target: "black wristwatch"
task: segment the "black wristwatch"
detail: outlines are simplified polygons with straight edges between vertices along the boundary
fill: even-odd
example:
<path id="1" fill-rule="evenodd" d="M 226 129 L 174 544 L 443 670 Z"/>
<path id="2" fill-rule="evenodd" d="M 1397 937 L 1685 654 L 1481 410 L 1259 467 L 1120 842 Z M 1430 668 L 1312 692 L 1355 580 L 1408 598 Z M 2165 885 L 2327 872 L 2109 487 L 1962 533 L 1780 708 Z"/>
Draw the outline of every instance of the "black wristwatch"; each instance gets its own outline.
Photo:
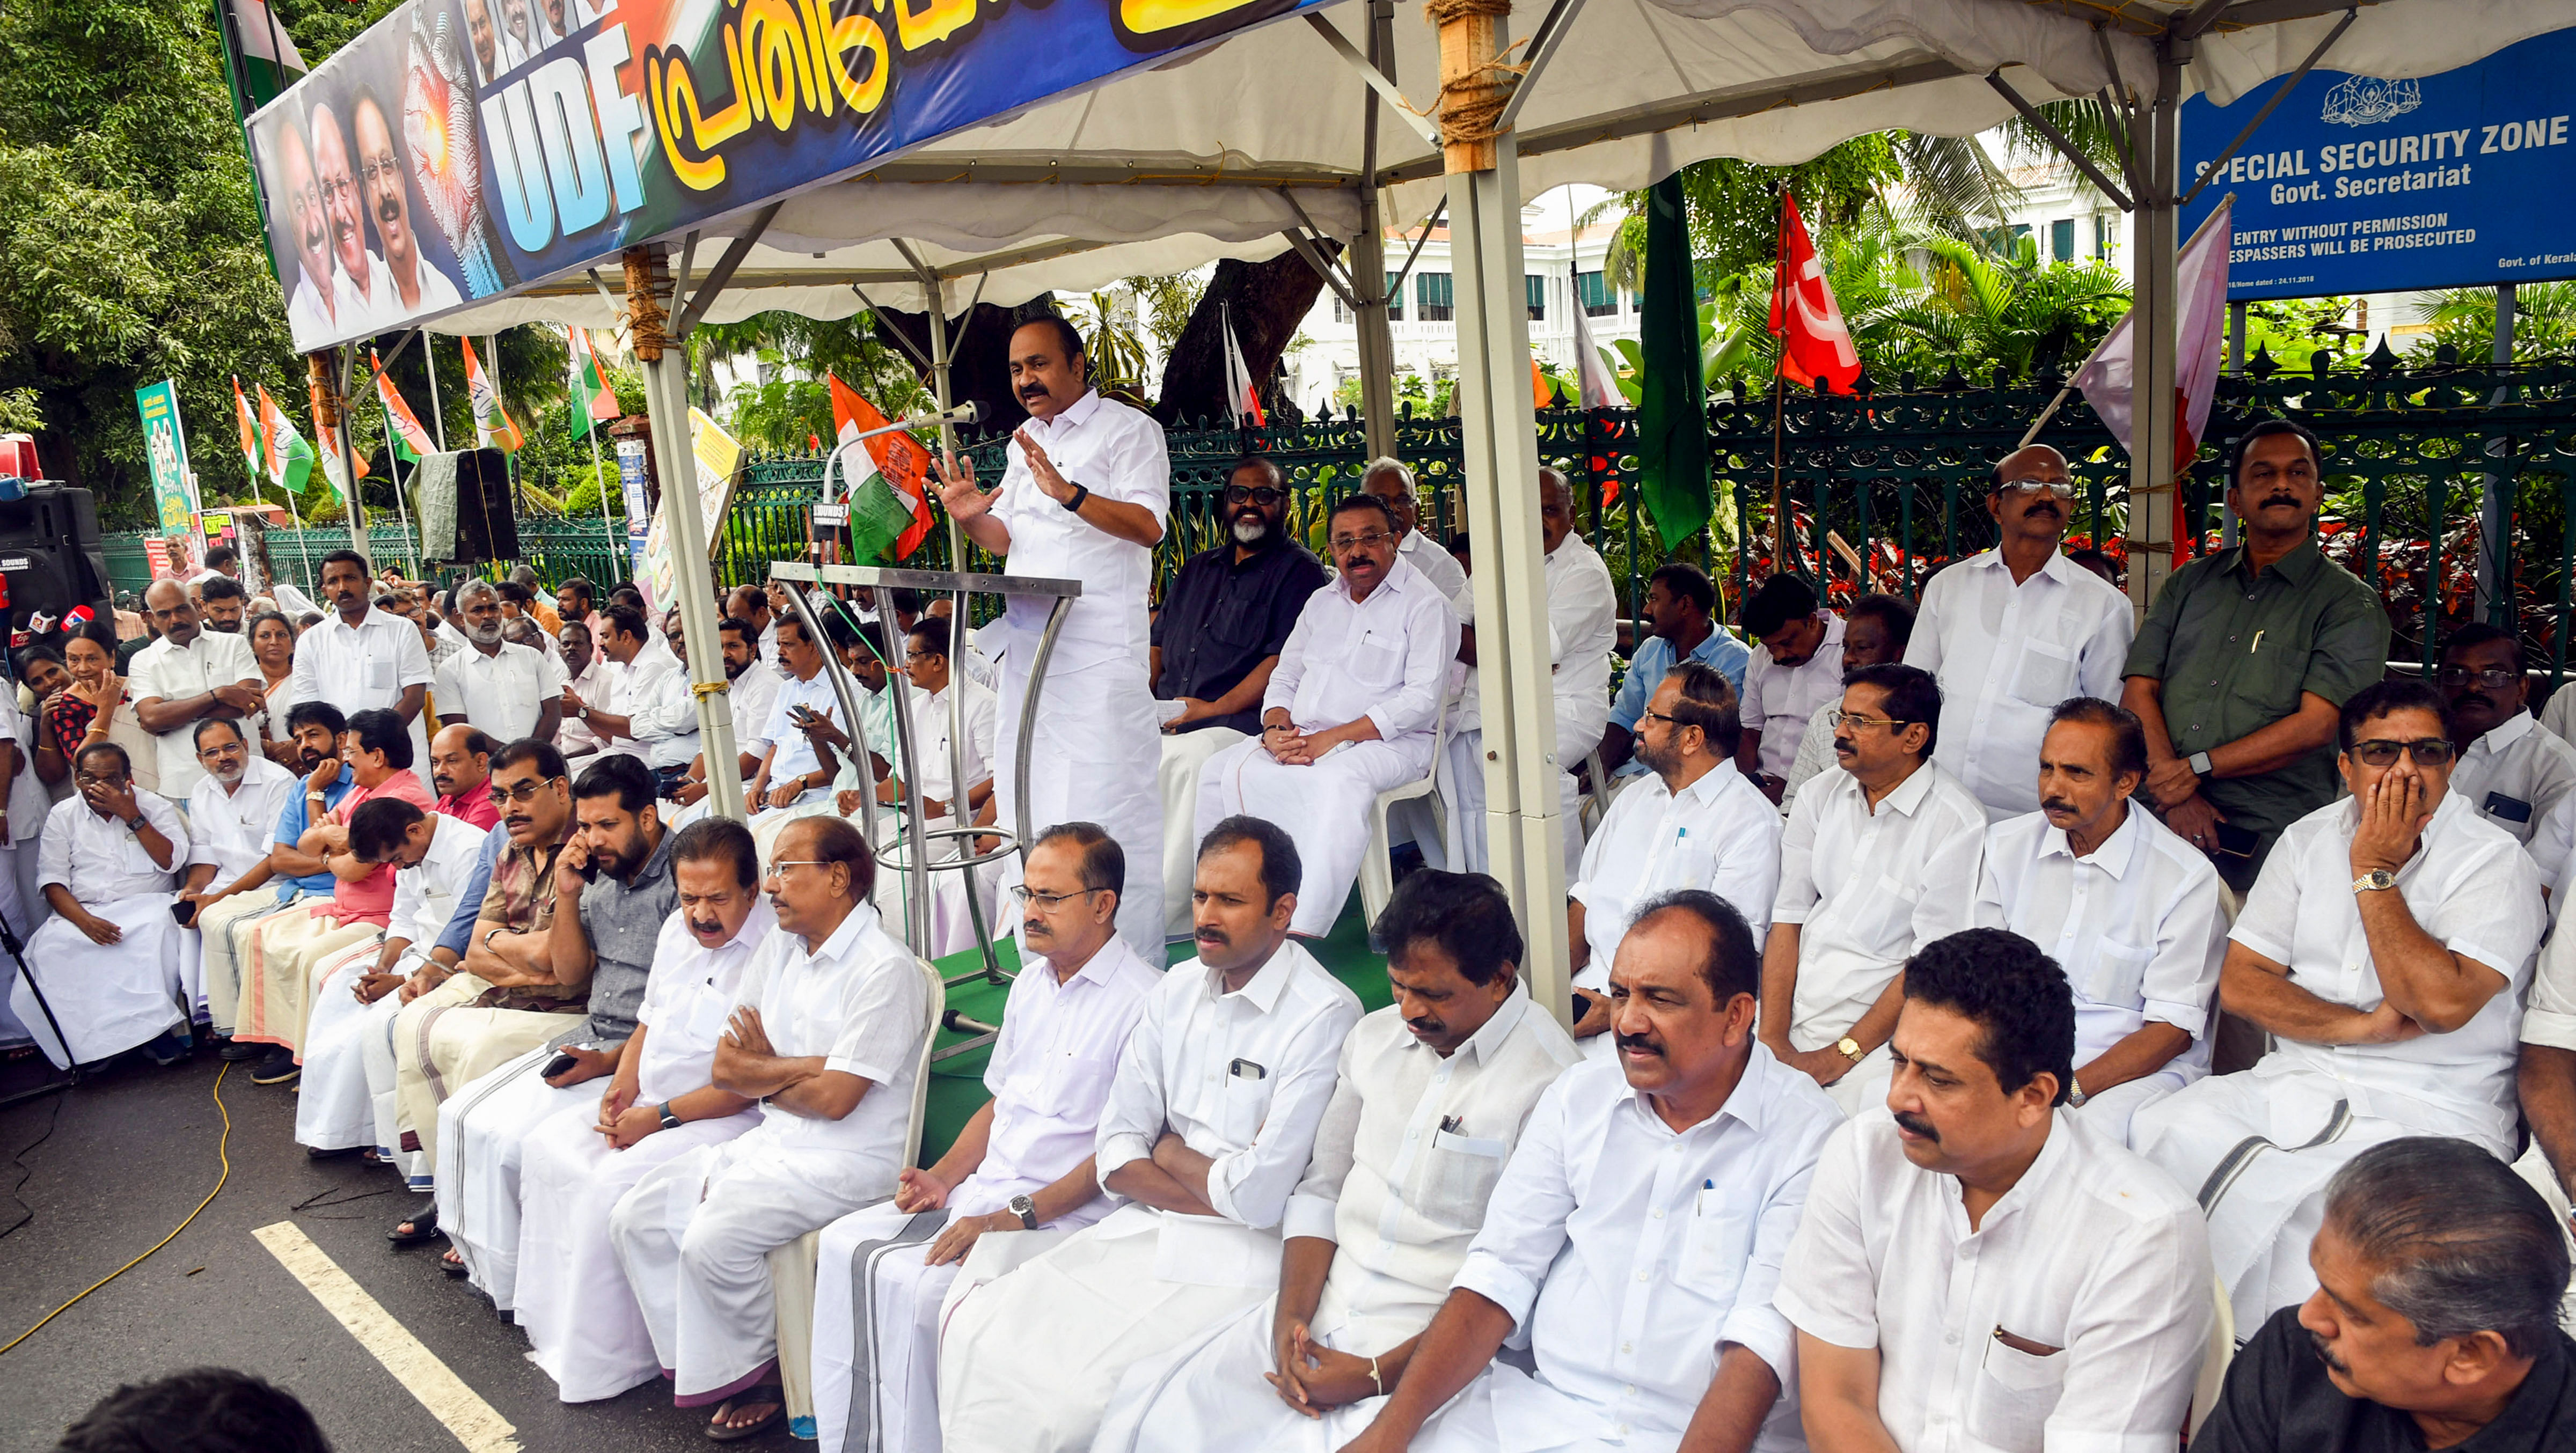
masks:
<path id="1" fill-rule="evenodd" d="M 670 1130 L 678 1128 L 683 1122 L 674 1112 L 669 1102 L 663 1102 L 658 1108 L 658 1112 L 661 1129 Z"/>
<path id="2" fill-rule="evenodd" d="M 124 825 L 132 832 L 138 833 L 149 825 L 148 818 L 139 812 L 131 818 L 125 820 Z"/>
<path id="3" fill-rule="evenodd" d="M 1061 503 L 1067 511 L 1077 514 L 1091 493 L 1085 485 L 1075 484 L 1073 494 Z"/>
<path id="4" fill-rule="evenodd" d="M 1034 1231 L 1039 1228 L 1033 1198 L 1025 1193 L 1013 1196 L 1007 1204 L 1007 1209 L 1021 1221 L 1025 1229 Z"/>

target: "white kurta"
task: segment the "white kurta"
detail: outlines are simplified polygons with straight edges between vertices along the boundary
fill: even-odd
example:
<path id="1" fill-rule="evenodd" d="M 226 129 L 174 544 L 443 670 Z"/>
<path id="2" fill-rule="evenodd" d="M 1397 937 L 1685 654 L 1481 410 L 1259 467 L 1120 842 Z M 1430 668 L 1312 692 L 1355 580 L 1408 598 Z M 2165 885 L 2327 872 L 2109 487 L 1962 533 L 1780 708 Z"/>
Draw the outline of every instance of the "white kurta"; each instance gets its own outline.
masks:
<path id="1" fill-rule="evenodd" d="M 1378 739 L 1343 743 L 1306 766 L 1279 763 L 1260 739 L 1248 740 L 1213 756 L 1202 770 L 1193 836 L 1200 839 L 1228 815 L 1247 814 L 1276 823 L 1294 839 L 1303 869 L 1292 932 L 1321 937 L 1340 918 L 1369 840 L 1368 810 L 1380 792 L 1425 776 L 1461 629 L 1448 603 L 1419 572 L 1400 559 L 1365 599 L 1354 601 L 1342 580 L 1331 581 L 1311 595 L 1284 647 L 1265 691 L 1262 710 L 1284 709 L 1299 731 L 1312 733 L 1367 717 L 1379 733 Z"/>
<path id="2" fill-rule="evenodd" d="M 1485 1218 L 1487 1202 L 1543 1091 L 1580 1056 L 1566 1033 L 1517 987 L 1484 1027 L 1445 1059 L 1418 1041 L 1392 1006 L 1369 1014 L 1343 1042 L 1334 1094 L 1317 1134 L 1313 1158 L 1283 1220 L 1283 1236 L 1328 1240 L 1337 1248 L 1308 1328 L 1322 1346 L 1370 1357 L 1422 1332 L 1436 1313 Z M 1334 1410 L 1320 1426 L 1286 1406 L 1262 1377 L 1273 1369 L 1274 1297 L 1163 1356 L 1136 1363 L 1121 1379 L 1092 1453 L 1280 1447 L 1302 1440 L 1336 1448 L 1363 1428 L 1381 1404 L 1375 1397 Z"/>
<path id="3" fill-rule="evenodd" d="M 1108 535 L 1039 491 L 1021 450 L 1014 446 L 991 512 L 1010 532 L 1007 575 L 1080 580 L 1084 593 L 1070 605 L 1040 690 L 1028 775 L 1028 817 L 1032 835 L 1064 821 L 1093 821 L 1119 842 L 1133 871 L 1118 906 L 1119 933 L 1144 957 L 1159 954 L 1164 926 L 1161 880 L 1146 868 L 1161 861 L 1164 826 L 1156 783 L 1160 739 L 1148 673 L 1151 549 Z M 1106 499 L 1145 507 L 1160 525 L 1169 510 L 1169 463 L 1161 427 L 1139 410 L 1088 393 L 1057 416 L 1024 424 L 1064 478 Z M 1017 831 L 1019 731 L 1032 668 L 1053 598 L 1013 596 L 996 628 L 1002 652 L 995 751 L 997 823 Z M 1017 857 L 1004 860 L 1003 887 L 1018 882 Z"/>
<path id="4" fill-rule="evenodd" d="M 2515 1068 L 2522 1001 L 2544 920 L 2536 869 L 2511 838 L 2456 794 L 2445 794 L 2394 888 L 2419 926 L 2448 951 L 2492 968 L 2504 981 L 2477 1014 L 2456 1030 L 2380 1045 L 2321 1046 L 2283 1038 L 2248 1072 L 2208 1078 L 2138 1113 L 2132 1125 L 2138 1150 L 2198 1197 L 2209 1217 L 2212 1258 L 2235 1299 L 2238 1326 L 2251 1326 L 2316 1289 L 2305 1252 L 2321 1219 L 2323 1186 L 2335 1171 L 2373 1143 L 2409 1134 L 2471 1139 L 2505 1160 L 2515 1151 Z M 2349 796 L 2291 823 L 2268 858 L 2229 936 L 2237 943 L 2289 969 L 2288 982 L 2332 1004 L 2365 1010 L 2385 1000 L 2350 884 L 2349 849 L 2359 809 Z"/>
<path id="5" fill-rule="evenodd" d="M 1356 998 L 1295 942 L 1287 942 L 1239 990 L 1224 993 L 1221 975 L 1195 961 L 1173 968 L 1157 987 L 1123 1052 L 1099 1126 L 1095 1153 L 1102 1182 L 1131 1161 L 1150 1158 L 1153 1145 L 1167 1129 L 1213 1162 L 1206 1177 L 1213 1217 L 1166 1213 L 1132 1202 L 1046 1255 L 952 1303 L 938 1372 L 941 1428 L 948 1449 L 1038 1452 L 1087 1449 L 1118 1377 L 1138 1360 L 1168 1351 L 1201 1330 L 1259 1303 L 1277 1285 L 1280 1221 L 1309 1161 L 1317 1127 L 1334 1091 L 1339 1047 L 1362 1013 Z"/>
<path id="6" fill-rule="evenodd" d="M 557 654 L 503 641 L 498 651 L 488 656 L 469 642 L 466 649 L 452 653 L 435 668 L 433 691 L 441 718 L 461 717 L 499 746 L 532 735 L 546 701 L 558 699 L 569 678 Z"/>
<path id="7" fill-rule="evenodd" d="M 394 709 L 409 686 L 432 684 L 434 675 L 420 630 L 412 621 L 372 606 L 355 627 L 347 624 L 335 610 L 298 638 L 294 659 L 293 688 L 299 700 L 327 701 L 346 715 L 368 709 Z M 423 711 L 409 722 L 415 769 L 426 783 L 430 767 Z"/>
<path id="8" fill-rule="evenodd" d="M 1578 987 L 1605 993 L 1615 953 L 1641 905 L 1655 896 L 1682 889 L 1711 891 L 1741 911 L 1759 944 L 1768 927 L 1779 880 L 1781 820 L 1771 802 L 1729 761 L 1720 761 L 1676 795 L 1660 774 L 1648 773 L 1618 795 L 1585 849 L 1579 877 L 1570 885 L 1569 896 L 1585 906 L 1584 930 L 1591 958 L 1573 980 Z M 1596 1036 L 1607 1054 L 1609 1035 Z"/>
<path id="9" fill-rule="evenodd" d="M 700 736 L 695 698 L 689 669 L 663 640 L 649 640 L 627 665 L 628 681 L 627 711 L 634 736 L 647 764 L 656 768 L 685 767 L 698 756 Z"/>
<path id="10" fill-rule="evenodd" d="M 2447 790 L 2462 797 L 2487 820 L 2524 844 L 2541 870 L 2543 881 L 2555 890 L 2576 850 L 2576 747 L 2536 725 L 2527 712 L 2520 712 L 2473 740 L 2455 761 Z"/>
<path id="11" fill-rule="evenodd" d="M 255 689 L 264 686 L 264 677 L 245 638 L 238 635 L 201 628 L 184 648 L 165 636 L 136 653 L 128 670 L 127 697 L 138 704 L 147 700 L 176 703 L 199 696 L 216 687 L 249 684 Z M 191 720 L 156 735 L 157 791 L 175 800 L 186 800 L 197 783 L 207 775 L 196 757 L 195 720 Z"/>
<path id="12" fill-rule="evenodd" d="M 1824 612 L 1825 637 L 1808 660 L 1793 668 L 1776 665 L 1767 647 L 1755 644 L 1746 670 L 1740 715 L 1745 730 L 1760 732 L 1759 771 L 1785 779 L 1792 768 L 1802 734 L 1818 709 L 1841 700 L 1845 622 L 1840 615 Z"/>
<path id="13" fill-rule="evenodd" d="M 174 871 L 187 854 L 187 832 L 176 809 L 164 798 L 136 789 L 137 810 L 171 845 L 173 869 L 162 869 L 123 822 L 100 817 L 77 795 L 55 805 L 48 816 L 39 854 L 41 884 L 64 884 L 81 907 L 119 927 L 122 936 L 115 944 L 96 945 L 66 917 L 49 918 L 26 943 L 26 966 L 53 1013 L 49 1020 L 25 978 L 11 985 L 10 1007 L 57 1069 L 104 1059 L 186 1026 L 200 996 L 198 934 L 177 925 L 170 912 Z"/>

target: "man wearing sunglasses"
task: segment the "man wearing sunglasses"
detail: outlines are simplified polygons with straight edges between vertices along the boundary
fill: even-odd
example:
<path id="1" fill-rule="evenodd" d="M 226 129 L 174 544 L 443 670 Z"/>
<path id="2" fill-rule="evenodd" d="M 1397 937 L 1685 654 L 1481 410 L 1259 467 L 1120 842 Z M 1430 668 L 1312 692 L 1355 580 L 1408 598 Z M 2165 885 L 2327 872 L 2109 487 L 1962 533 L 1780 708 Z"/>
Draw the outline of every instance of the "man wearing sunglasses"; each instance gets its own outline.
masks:
<path id="1" fill-rule="evenodd" d="M 2419 679 L 2376 683 L 2353 696 L 2338 716 L 2339 772 L 2350 796 L 2306 814 L 2285 831 L 2237 916 L 2220 976 L 2224 1006 L 2273 1038 L 2273 1048 L 2249 1071 L 2207 1078 L 2137 1113 L 2132 1143 L 2186 1188 L 2200 1188 L 2217 1272 L 2231 1292 L 2238 1327 L 2252 1327 L 2317 1290 L 2307 1251 L 2322 1224 L 2327 1180 L 2368 1148 L 2401 1137 L 2427 1135 L 2468 1139 L 2507 1161 L 2516 1156 L 2516 1041 L 2534 952 L 2546 922 L 2537 870 L 2520 846 L 2451 788 L 2453 735 L 2441 694 Z"/>
<path id="2" fill-rule="evenodd" d="M 2072 697 L 2116 698 L 2133 631 L 2131 603 L 2092 572 L 2072 564 L 2060 551 L 2076 489 L 2064 456 L 2048 445 L 2031 445 L 1998 462 L 1986 506 L 2000 530 L 2000 544 L 1941 571 L 1924 589 L 1904 662 L 1933 673 L 1943 692 L 1940 764 L 1985 805 L 1994 822 L 2040 807 L 2034 769 L 2053 707 Z"/>
<path id="3" fill-rule="evenodd" d="M 2449 787 L 2488 820 L 2526 845 L 2542 868 L 2545 881 L 2553 880 L 2568 857 L 2576 811 L 2561 811 L 2576 791 L 2576 748 L 2538 726 L 2526 708 L 2527 683 L 2519 641 L 2512 634 L 2482 621 L 2458 629 L 2444 646 L 2436 682 L 2447 703 L 2457 755 Z"/>
<path id="4" fill-rule="evenodd" d="M 1165 822 L 1185 829 L 1166 832 L 1161 864 L 1167 939 L 1188 937 L 1196 839 L 1185 828 L 1195 822 L 1199 774 L 1211 756 L 1260 732 L 1261 697 L 1302 609 L 1328 577 L 1320 561 L 1285 529 L 1291 493 L 1277 464 L 1262 456 L 1245 456 L 1229 470 L 1218 516 L 1226 538 L 1184 562 L 1152 626 L 1154 695 L 1178 710 L 1163 722 L 1159 782 Z"/>

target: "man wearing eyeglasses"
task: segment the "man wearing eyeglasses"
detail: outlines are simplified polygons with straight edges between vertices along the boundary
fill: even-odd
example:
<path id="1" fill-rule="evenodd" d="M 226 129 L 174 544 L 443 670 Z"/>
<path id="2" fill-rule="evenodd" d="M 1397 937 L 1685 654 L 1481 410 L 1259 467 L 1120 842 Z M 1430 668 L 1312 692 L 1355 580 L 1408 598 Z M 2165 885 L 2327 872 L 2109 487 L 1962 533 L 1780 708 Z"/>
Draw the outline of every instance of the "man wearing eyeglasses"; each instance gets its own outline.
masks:
<path id="1" fill-rule="evenodd" d="M 2511 633 L 2483 622 L 2474 622 L 2460 628 L 2444 646 L 2436 682 L 2447 703 L 2456 754 L 2449 787 L 2489 821 L 2527 846 L 2541 867 L 2545 881 L 2553 881 L 2567 859 L 2576 815 L 2560 811 L 2576 789 L 2576 748 L 2536 724 L 2526 706 L 2527 681 L 2519 641 Z"/>
<path id="2" fill-rule="evenodd" d="M 2206 1078 L 2135 1116 L 2132 1143 L 2183 1186 L 2200 1190 L 2217 1271 L 2233 1297 L 2236 1325 L 2251 1328 L 2317 1290 L 2307 1251 L 2321 1226 L 2326 1181 L 2370 1146 L 2424 1134 L 2470 1140 L 2506 1161 L 2516 1156 L 2515 1046 L 2534 953 L 2545 924 L 2538 872 L 2516 842 L 2450 789 L 2454 746 L 2443 697 L 2424 681 L 2398 679 L 2357 692 L 2338 715 L 2339 773 L 2350 794 L 2291 823 L 2260 873 L 2234 925 L 2220 980 L 2225 1007 L 2272 1036 L 2273 1048 L 2249 1071 Z"/>
<path id="3" fill-rule="evenodd" d="M 357 147 L 364 207 L 374 224 L 383 251 L 381 261 L 370 259 L 392 290 L 386 301 L 387 316 L 402 319 L 461 304 L 462 300 L 453 282 L 422 258 L 410 221 L 408 195 L 398 143 L 376 98 L 362 88 L 353 106 L 352 126 Z"/>
<path id="4" fill-rule="evenodd" d="M 1466 619 L 1472 612 L 1468 575 L 1456 557 L 1421 528 L 1419 502 L 1413 472 L 1397 458 L 1382 457 L 1368 463 L 1361 482 L 1361 491 L 1384 500 L 1397 519 L 1399 557 L 1418 568 Z"/>
<path id="5" fill-rule="evenodd" d="M 843 1217 L 822 1233 L 815 1298 L 814 1401 L 822 1453 L 938 1453 L 937 1358 L 940 1311 L 972 1251 L 979 1283 L 1027 1263 L 1114 1209 L 1096 1181 L 1093 1152 L 1098 1123 L 1122 1049 L 1163 977 L 1115 934 L 1115 909 L 1127 869 L 1119 844 L 1092 824 L 1067 823 L 1040 836 L 1016 888 L 1026 966 L 1013 982 L 984 1080 L 991 1095 L 935 1165 L 902 1171 L 893 1200 Z"/>
<path id="6" fill-rule="evenodd" d="M 1188 937 L 1199 776 L 1209 758 L 1259 732 L 1263 692 L 1305 604 L 1328 579 L 1322 563 L 1284 528 L 1291 497 L 1284 474 L 1265 456 L 1245 456 L 1230 469 L 1218 517 L 1226 533 L 1223 542 L 1186 560 L 1167 593 L 1152 628 L 1155 696 L 1178 707 L 1163 723 L 1159 785 L 1166 826 L 1162 862 L 1167 939 Z"/>
<path id="7" fill-rule="evenodd" d="M 2076 488 L 2064 456 L 2048 445 L 2032 445 L 2009 454 L 1996 465 L 1986 507 L 2000 530 L 2000 544 L 1943 570 L 1924 588 L 1904 662 L 1931 672 L 1943 691 L 1940 765 L 1982 802 L 1994 822 L 2038 810 L 2035 765 L 2053 707 L 2072 697 L 2116 698 L 2133 632 L 2132 608 L 2125 596 L 2060 553 Z"/>
<path id="8" fill-rule="evenodd" d="M 354 168 L 346 128 L 330 105 L 316 105 L 311 115 L 312 153 L 332 250 L 336 324 L 344 332 L 354 328 L 364 331 L 391 324 L 395 316 L 389 305 L 394 291 L 383 262 L 366 249 L 364 221 L 367 205 Z"/>
<path id="9" fill-rule="evenodd" d="M 1201 837 L 1221 820 L 1243 813 L 1278 824 L 1293 837 L 1305 869 L 1292 932 L 1317 938 L 1341 916 L 1369 839 L 1367 812 L 1380 792 L 1426 775 L 1460 626 L 1450 606 L 1419 571 L 1396 558 L 1392 513 L 1373 495 L 1349 495 L 1332 507 L 1329 538 L 1339 578 L 1310 595 L 1264 689 L 1260 738 L 1239 743 L 1210 758 L 1201 773 L 1195 830 Z"/>

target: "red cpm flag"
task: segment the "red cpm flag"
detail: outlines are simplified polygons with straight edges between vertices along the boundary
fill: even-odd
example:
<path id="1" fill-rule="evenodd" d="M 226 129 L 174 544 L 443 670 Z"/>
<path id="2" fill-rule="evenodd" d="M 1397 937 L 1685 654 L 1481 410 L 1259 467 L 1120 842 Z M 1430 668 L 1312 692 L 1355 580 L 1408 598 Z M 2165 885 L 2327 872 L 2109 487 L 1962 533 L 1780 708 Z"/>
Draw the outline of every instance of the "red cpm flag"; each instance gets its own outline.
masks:
<path id="1" fill-rule="evenodd" d="M 1804 389 L 1822 377 L 1834 393 L 1850 394 L 1862 367 L 1853 340 L 1836 302 L 1792 194 L 1784 192 L 1768 331 L 1784 340 L 1778 373 Z"/>

